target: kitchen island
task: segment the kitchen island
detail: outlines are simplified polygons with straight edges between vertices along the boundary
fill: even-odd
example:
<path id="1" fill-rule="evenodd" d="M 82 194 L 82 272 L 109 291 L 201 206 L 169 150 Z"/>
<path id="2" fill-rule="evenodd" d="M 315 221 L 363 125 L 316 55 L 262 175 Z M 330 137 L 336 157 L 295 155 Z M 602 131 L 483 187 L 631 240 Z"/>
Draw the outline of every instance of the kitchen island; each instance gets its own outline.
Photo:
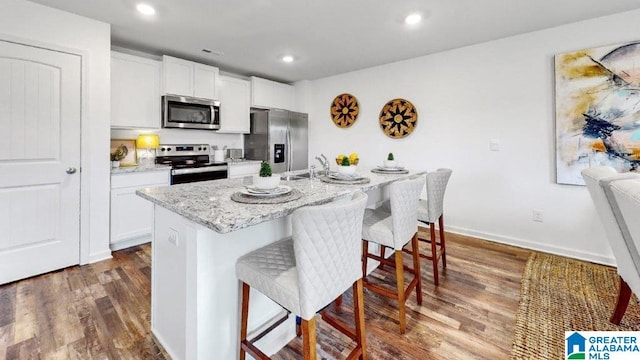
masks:
<path id="1" fill-rule="evenodd" d="M 391 182 L 406 178 L 410 175 L 372 173 L 366 168 L 358 172 L 371 180 L 368 184 L 350 185 L 327 184 L 319 180 L 300 179 L 281 183 L 301 192 L 303 196 L 297 200 L 279 204 L 244 204 L 231 201 L 231 195 L 243 189 L 243 178 L 201 182 L 138 190 L 138 195 L 154 203 L 154 228 L 152 254 L 151 327 L 153 334 L 173 359 L 238 359 L 239 313 L 239 283 L 235 275 L 235 262 L 241 256 L 255 249 L 291 235 L 290 214 L 300 207 L 327 203 L 342 198 L 349 198 L 352 192 L 359 189 L 369 194 L 369 204 L 378 203 L 383 197 L 383 187 Z M 287 317 L 287 312 L 269 299 L 252 290 L 250 306 L 249 337 L 255 336 L 274 324 L 280 324 L 256 344 L 267 354 L 275 353 L 295 337 L 294 316 Z"/>

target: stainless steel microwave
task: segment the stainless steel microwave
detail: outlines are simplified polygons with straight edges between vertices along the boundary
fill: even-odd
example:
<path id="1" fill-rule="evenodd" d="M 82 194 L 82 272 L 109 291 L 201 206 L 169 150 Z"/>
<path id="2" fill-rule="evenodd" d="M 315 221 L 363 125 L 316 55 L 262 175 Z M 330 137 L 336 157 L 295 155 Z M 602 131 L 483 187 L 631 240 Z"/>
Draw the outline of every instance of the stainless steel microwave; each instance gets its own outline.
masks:
<path id="1" fill-rule="evenodd" d="M 166 95 L 162 97 L 163 111 L 163 128 L 170 128 L 197 129 L 216 130 L 220 129 L 220 101 L 189 97 L 170 95 Z"/>

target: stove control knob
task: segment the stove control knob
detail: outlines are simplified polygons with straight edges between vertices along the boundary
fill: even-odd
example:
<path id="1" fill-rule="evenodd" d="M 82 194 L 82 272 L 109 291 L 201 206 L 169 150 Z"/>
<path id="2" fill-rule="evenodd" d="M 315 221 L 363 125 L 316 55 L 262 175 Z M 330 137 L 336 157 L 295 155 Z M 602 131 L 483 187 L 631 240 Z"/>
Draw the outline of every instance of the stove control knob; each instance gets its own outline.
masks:
<path id="1" fill-rule="evenodd" d="M 159 150 L 164 151 L 165 151 L 165 148 L 163 147 Z"/>
<path id="2" fill-rule="evenodd" d="M 197 149 L 200 151 L 202 151 L 202 148 L 200 147 Z"/>
<path id="3" fill-rule="evenodd" d="M 171 151 L 171 148 L 167 148 L 167 151 Z"/>
<path id="4" fill-rule="evenodd" d="M 203 150 L 206 151 L 207 149 L 208 148 L 204 147 Z"/>

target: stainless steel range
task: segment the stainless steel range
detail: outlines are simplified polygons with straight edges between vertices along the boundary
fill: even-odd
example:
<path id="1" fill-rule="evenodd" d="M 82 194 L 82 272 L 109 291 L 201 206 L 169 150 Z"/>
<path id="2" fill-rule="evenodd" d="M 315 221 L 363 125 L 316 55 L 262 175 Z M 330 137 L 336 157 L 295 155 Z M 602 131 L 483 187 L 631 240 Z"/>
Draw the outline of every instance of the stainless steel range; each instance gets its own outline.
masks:
<path id="1" fill-rule="evenodd" d="M 172 167 L 171 174 L 171 184 L 177 184 L 201 181 L 221 179 L 227 178 L 228 174 L 228 167 L 226 162 L 211 162 L 209 156 L 209 144 L 161 144 L 158 150 L 155 163 L 169 165 Z"/>

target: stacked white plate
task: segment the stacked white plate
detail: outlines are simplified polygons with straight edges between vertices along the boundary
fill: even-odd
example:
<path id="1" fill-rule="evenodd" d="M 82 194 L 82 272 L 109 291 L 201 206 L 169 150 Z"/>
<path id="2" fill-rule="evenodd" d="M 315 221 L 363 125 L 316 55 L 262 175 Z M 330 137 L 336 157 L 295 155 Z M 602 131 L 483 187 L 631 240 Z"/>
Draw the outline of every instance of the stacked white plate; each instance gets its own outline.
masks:
<path id="1" fill-rule="evenodd" d="M 377 171 L 386 172 L 391 172 L 389 173 L 397 172 L 401 172 L 405 171 L 405 168 L 403 167 L 390 167 L 378 166 L 375 168 Z"/>
<path id="2" fill-rule="evenodd" d="M 292 191 L 291 187 L 285 185 L 281 185 L 273 189 L 258 189 L 252 186 L 248 185 L 244 189 L 240 191 L 243 194 L 251 196 L 260 197 L 266 197 L 283 195 L 287 194 Z"/>
<path id="3" fill-rule="evenodd" d="M 331 173 L 328 177 L 332 179 L 344 181 L 357 181 L 362 179 L 363 177 L 357 174 L 347 174 L 335 172 Z"/>

